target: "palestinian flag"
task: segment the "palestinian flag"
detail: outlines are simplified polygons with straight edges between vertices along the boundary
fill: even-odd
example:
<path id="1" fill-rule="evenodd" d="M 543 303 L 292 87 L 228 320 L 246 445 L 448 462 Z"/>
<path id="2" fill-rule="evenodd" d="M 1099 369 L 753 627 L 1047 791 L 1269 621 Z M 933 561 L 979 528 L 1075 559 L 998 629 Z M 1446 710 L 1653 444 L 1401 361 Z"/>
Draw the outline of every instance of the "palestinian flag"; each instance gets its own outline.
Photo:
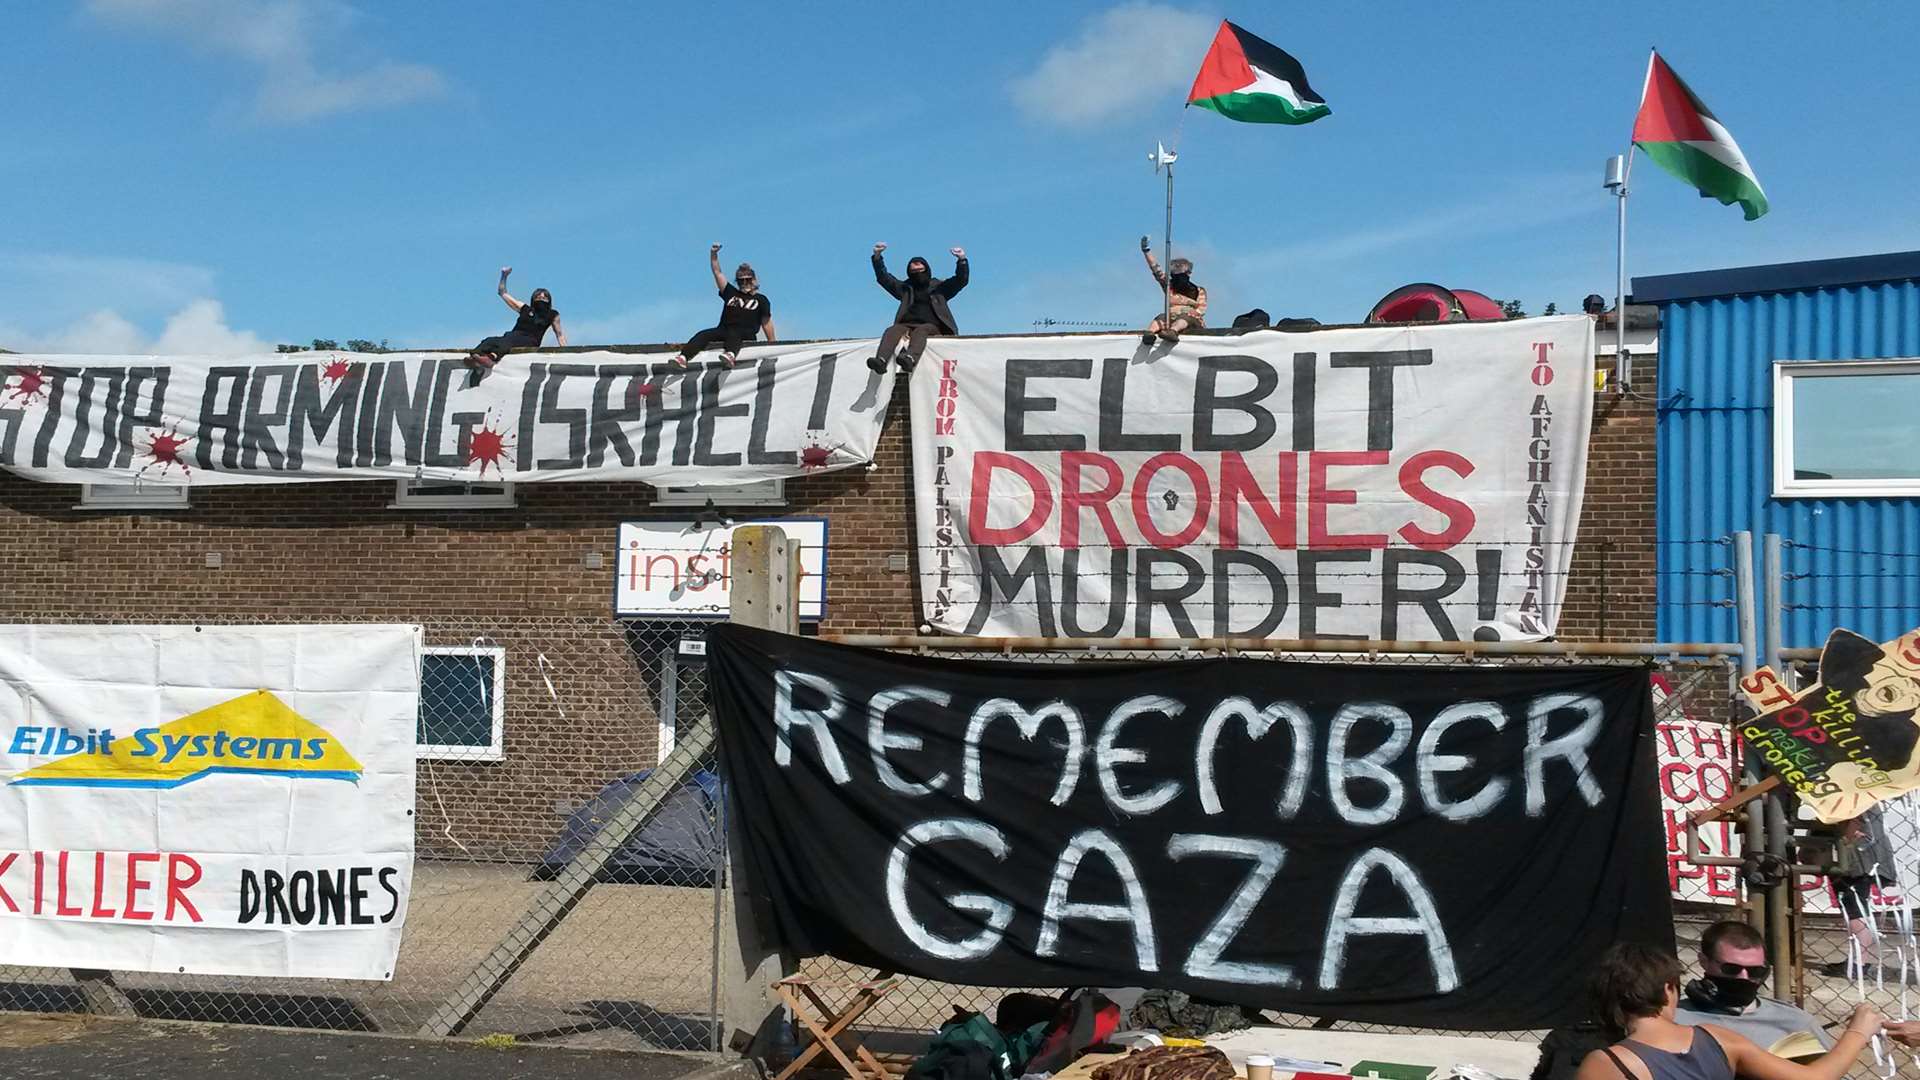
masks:
<path id="1" fill-rule="evenodd" d="M 1717 198 L 1722 204 L 1740 204 L 1747 220 L 1755 220 L 1768 212 L 1767 200 L 1751 168 L 1731 134 L 1656 52 L 1651 56 L 1642 99 L 1633 130 L 1633 142 L 1664 169 L 1697 189 L 1702 197 Z"/>
<path id="2" fill-rule="evenodd" d="M 1330 109 L 1308 84 L 1303 68 L 1291 55 L 1224 19 L 1190 91 L 1188 104 L 1210 109 L 1230 119 L 1257 123 L 1304 124 L 1330 114 Z"/>

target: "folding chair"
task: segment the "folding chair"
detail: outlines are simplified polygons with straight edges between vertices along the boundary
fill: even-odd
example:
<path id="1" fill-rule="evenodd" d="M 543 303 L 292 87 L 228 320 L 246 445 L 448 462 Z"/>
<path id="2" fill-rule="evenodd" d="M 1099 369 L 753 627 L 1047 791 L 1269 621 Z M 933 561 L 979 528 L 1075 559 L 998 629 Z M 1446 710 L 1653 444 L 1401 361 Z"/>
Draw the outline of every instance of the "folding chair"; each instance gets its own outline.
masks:
<path id="1" fill-rule="evenodd" d="M 878 973 L 876 977 L 852 985 L 819 983 L 807 976 L 791 976 L 775 982 L 772 987 L 814 1039 L 813 1043 L 775 1076 L 774 1080 L 789 1080 L 823 1051 L 830 1055 L 852 1080 L 890 1080 L 889 1075 L 879 1060 L 862 1044 L 855 1043 L 852 1057 L 836 1042 L 840 1035 L 881 1000 L 898 988 L 903 980 L 889 973 Z M 852 990 L 852 997 L 837 1008 L 829 1004 L 816 987 L 828 990 Z"/>

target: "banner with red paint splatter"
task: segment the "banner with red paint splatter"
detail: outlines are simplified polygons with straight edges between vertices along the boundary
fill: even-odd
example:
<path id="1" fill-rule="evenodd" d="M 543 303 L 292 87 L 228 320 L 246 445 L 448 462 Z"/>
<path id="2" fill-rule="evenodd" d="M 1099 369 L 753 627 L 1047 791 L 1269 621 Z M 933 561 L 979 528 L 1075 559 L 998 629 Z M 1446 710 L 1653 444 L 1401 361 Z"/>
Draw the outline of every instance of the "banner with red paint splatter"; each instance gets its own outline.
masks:
<path id="1" fill-rule="evenodd" d="M 414 857 L 415 767 L 422 643 L 420 628 L 406 625 L 113 626 L 107 625 L 0 625 L 0 955 L 10 965 L 295 978 L 392 979 L 406 918 Z"/>
<path id="2" fill-rule="evenodd" d="M 942 631 L 993 636 L 1358 638 L 1391 640 L 1528 639 L 1552 634 L 1559 616 L 1581 508 L 1592 406 L 1593 326 L 1585 315 L 1499 322 L 1186 337 L 1172 347 L 1127 335 L 932 341 L 910 392 L 923 618 Z"/>
<path id="3" fill-rule="evenodd" d="M 681 484 L 743 483 L 850 467 L 871 461 L 896 375 L 871 373 L 864 362 L 875 346 L 869 341 L 748 347 L 733 368 L 708 358 L 679 369 L 666 355 L 602 352 L 514 354 L 483 375 L 457 354 L 310 352 L 247 357 L 0 356 L 0 468 L 45 482 L 192 485 L 407 478 L 439 482 L 623 480 Z"/>

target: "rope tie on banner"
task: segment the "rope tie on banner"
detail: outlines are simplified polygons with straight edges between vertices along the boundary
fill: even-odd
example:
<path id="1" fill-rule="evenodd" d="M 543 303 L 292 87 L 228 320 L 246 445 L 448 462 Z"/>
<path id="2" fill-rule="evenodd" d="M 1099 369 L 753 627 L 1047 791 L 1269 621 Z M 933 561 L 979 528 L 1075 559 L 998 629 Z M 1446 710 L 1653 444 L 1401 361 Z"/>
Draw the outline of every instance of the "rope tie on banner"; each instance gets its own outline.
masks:
<path id="1" fill-rule="evenodd" d="M 568 721 L 562 702 L 555 686 L 549 675 L 549 670 L 552 666 L 542 651 L 536 654 L 536 668 L 562 721 Z"/>

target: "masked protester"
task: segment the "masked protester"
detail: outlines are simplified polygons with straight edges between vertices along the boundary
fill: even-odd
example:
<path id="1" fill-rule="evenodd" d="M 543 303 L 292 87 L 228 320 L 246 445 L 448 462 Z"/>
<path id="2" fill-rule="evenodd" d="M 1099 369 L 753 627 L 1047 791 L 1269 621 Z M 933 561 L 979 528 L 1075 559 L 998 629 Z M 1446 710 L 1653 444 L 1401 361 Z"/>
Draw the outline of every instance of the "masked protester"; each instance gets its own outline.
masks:
<path id="1" fill-rule="evenodd" d="M 1703 977 L 1681 986 L 1672 1019 L 1678 1025 L 1711 1025 L 1714 1029 L 1733 1032 L 1761 1048 L 1774 1047 L 1790 1036 L 1810 1034 L 1823 1050 L 1835 1045 L 1819 1020 L 1797 1007 L 1761 995 L 1770 968 L 1762 937 L 1749 924 L 1735 920 L 1723 920 L 1708 927 L 1701 938 L 1699 958 Z M 1542 1041 L 1540 1058 L 1530 1080 L 1570 1080 L 1594 1051 L 1620 1038 L 1620 1031 L 1609 1028 L 1604 1014 L 1597 1014 L 1588 1022 L 1554 1030 Z M 1610 1063 L 1606 1064 L 1607 1080 L 1623 1080 Z"/>
<path id="2" fill-rule="evenodd" d="M 882 334 L 877 354 L 866 362 L 876 373 L 884 373 L 889 359 L 894 360 L 900 371 L 910 373 L 918 363 L 928 337 L 935 334 L 953 335 L 959 332 L 947 302 L 966 286 L 969 280 L 969 264 L 963 249 L 956 247 L 949 250 L 957 262 L 953 275 L 945 279 L 933 278 L 926 259 L 914 256 L 907 264 L 907 279 L 903 282 L 887 271 L 883 256 L 887 244 L 878 242 L 873 248 L 871 260 L 877 283 L 900 302 L 893 324 Z"/>
<path id="3" fill-rule="evenodd" d="M 523 304 L 507 292 L 507 283 L 513 267 L 501 268 L 497 292 L 502 301 L 519 315 L 513 328 L 505 334 L 484 339 L 470 353 L 467 360 L 469 365 L 482 370 L 490 369 L 509 351 L 516 348 L 539 348 L 549 327 L 553 330 L 558 345 L 564 347 L 567 341 L 558 310 L 554 309 L 550 292 L 544 288 L 535 288 L 528 303 Z"/>
<path id="4" fill-rule="evenodd" d="M 710 269 L 724 306 L 717 326 L 697 332 L 672 359 L 676 366 L 684 368 L 694 356 L 718 340 L 722 347 L 720 358 L 725 367 L 733 367 L 743 343 L 754 339 L 756 333 L 763 333 L 767 342 L 776 340 L 770 300 L 758 290 L 756 273 L 750 264 L 743 262 L 736 268 L 732 284 L 725 279 L 718 257 L 722 244 L 712 244 L 710 250 Z"/>
<path id="5" fill-rule="evenodd" d="M 1591 975 L 1590 990 L 1593 1012 L 1617 1042 L 1589 1053 L 1578 1068 L 1576 1080 L 1731 1080 L 1736 1076 L 1767 1080 L 1839 1080 L 1853 1068 L 1882 1026 L 1882 1018 L 1870 1005 L 1857 1005 L 1843 1034 L 1831 1048 L 1800 1063 L 1770 1053 L 1766 1043 L 1737 1029 L 1722 1017 L 1703 1023 L 1690 1022 L 1679 1010 L 1681 968 L 1673 954 L 1634 942 L 1619 942 L 1609 949 Z"/>
<path id="6" fill-rule="evenodd" d="M 1167 312 L 1153 320 L 1142 337 L 1143 344 L 1150 346 L 1158 340 L 1173 342 L 1185 331 L 1204 327 L 1204 318 L 1208 303 L 1206 290 L 1192 281 L 1192 262 L 1184 258 L 1173 258 L 1168 265 L 1169 273 L 1161 270 L 1154 258 L 1149 237 L 1141 236 L 1141 249 L 1148 268 L 1165 293 Z"/>
<path id="7" fill-rule="evenodd" d="M 1682 1024 L 1715 1024 L 1734 1030 L 1764 1047 L 1774 1045 L 1787 1036 L 1810 1032 L 1825 1048 L 1833 1045 L 1820 1020 L 1790 1004 L 1763 996 L 1762 990 L 1771 970 L 1763 938 L 1751 925 L 1737 920 L 1723 920 L 1708 927 L 1701 938 L 1699 958 L 1703 978 L 1686 983 L 1675 1019 Z"/>

